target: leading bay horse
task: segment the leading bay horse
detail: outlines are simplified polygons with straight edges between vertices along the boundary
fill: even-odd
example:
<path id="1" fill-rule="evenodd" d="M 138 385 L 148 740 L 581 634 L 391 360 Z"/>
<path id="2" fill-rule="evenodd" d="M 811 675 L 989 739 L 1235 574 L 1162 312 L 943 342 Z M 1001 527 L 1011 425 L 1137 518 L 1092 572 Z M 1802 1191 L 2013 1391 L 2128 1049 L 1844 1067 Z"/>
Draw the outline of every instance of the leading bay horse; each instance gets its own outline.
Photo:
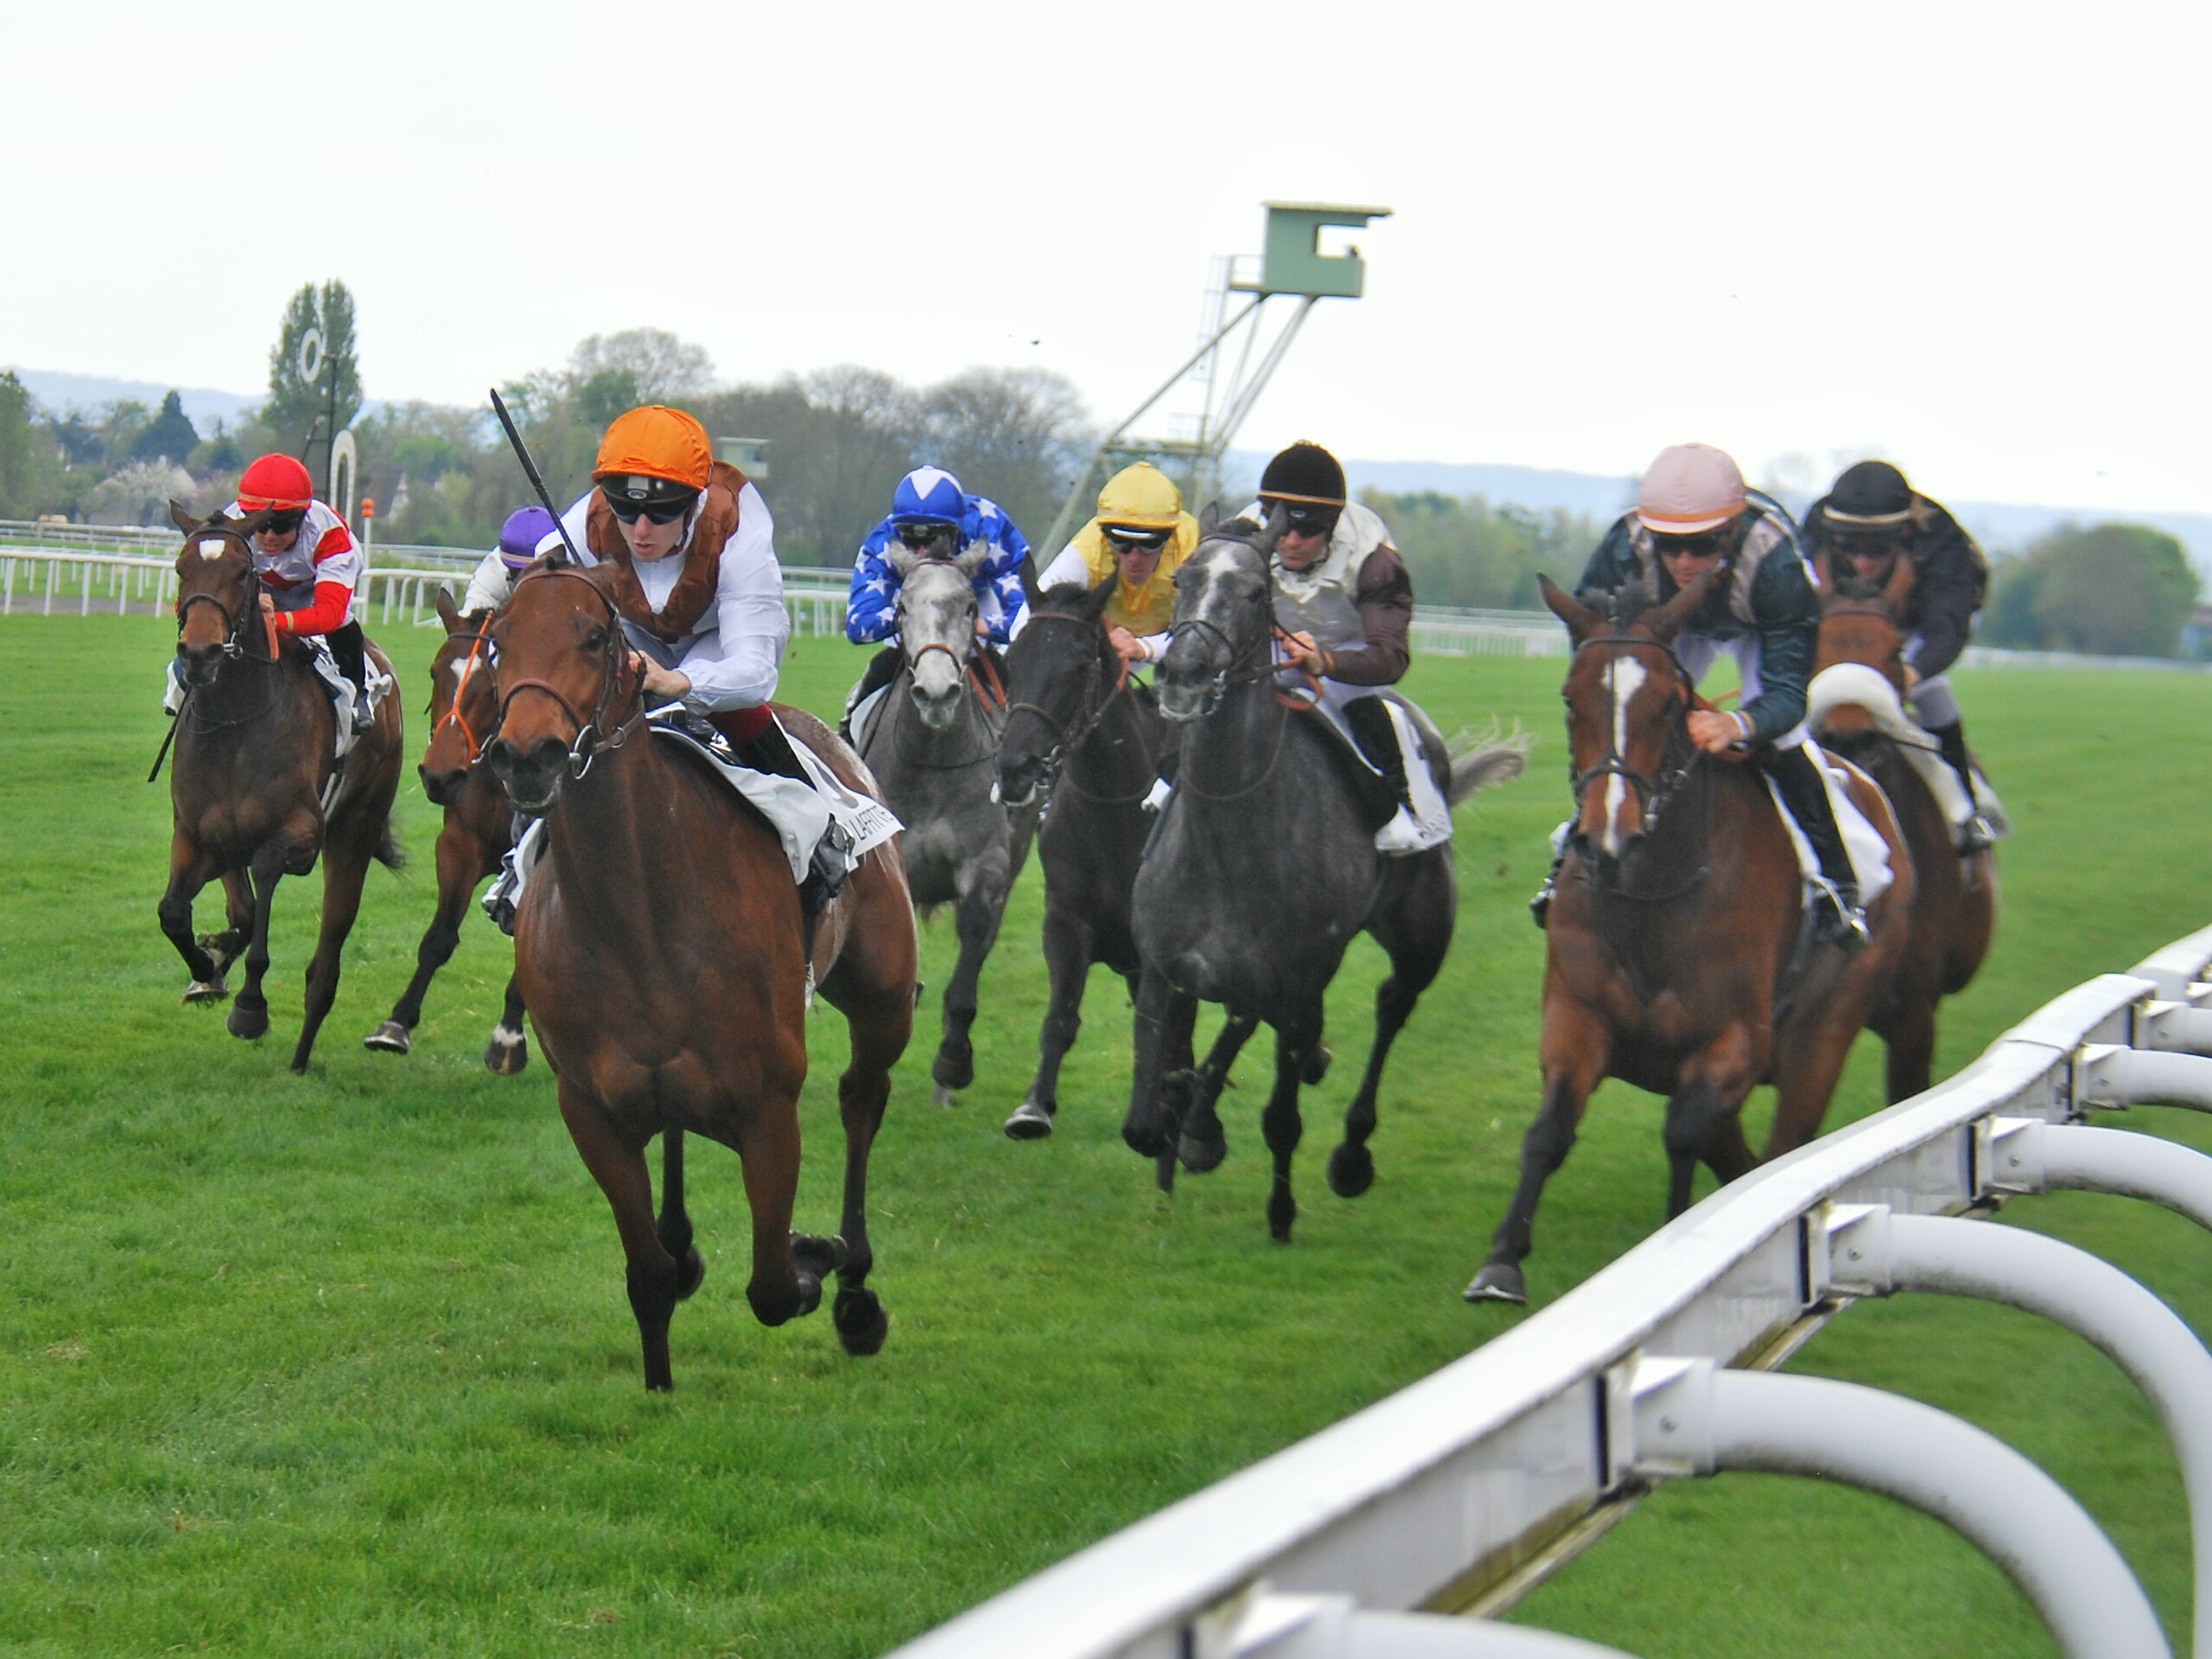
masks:
<path id="1" fill-rule="evenodd" d="M 1906 745 L 1916 747 L 1948 774 L 1934 740 L 1915 731 L 1903 708 L 1907 683 L 1897 616 L 1916 574 L 1910 559 L 1899 557 L 1885 586 L 1871 590 L 1842 571 L 1824 594 L 1813 700 L 1823 746 L 1853 761 L 1875 780 L 1891 804 L 1914 861 L 1916 877 L 1910 937 L 1901 963 L 1870 1016 L 1869 1025 L 1885 1041 L 1887 1098 L 1897 1103 L 1930 1087 L 1939 1001 L 1969 983 L 1989 950 L 1999 903 L 1994 853 L 1985 847 L 1963 861 L 1957 855 L 1952 824 Z M 1821 672 L 1841 664 L 1872 670 L 1879 681 L 1859 687 L 1866 677 L 1821 678 Z M 1853 695 L 1835 695 L 1834 688 L 1847 683 Z"/>
<path id="2" fill-rule="evenodd" d="M 995 671 L 980 651 L 974 577 L 988 550 L 980 543 L 953 559 L 931 559 L 895 545 L 890 556 L 902 579 L 897 608 L 902 667 L 854 741 L 904 829 L 900 840 L 912 898 L 918 906 L 953 905 L 960 952 L 944 995 L 941 1042 L 931 1065 L 935 1103 L 945 1106 L 974 1080 L 971 1028 L 977 1014 L 980 976 L 1000 930 L 1008 894 L 1026 860 L 1038 820 L 1037 807 L 1013 808 L 1000 804 L 995 787 L 995 766 L 1005 716 Z"/>
<path id="3" fill-rule="evenodd" d="M 267 513 L 196 519 L 173 503 L 171 518 L 186 538 L 177 558 L 177 658 L 188 694 L 176 721 L 171 779 L 173 834 L 169 883 L 158 907 L 161 926 L 188 968 L 188 1002 L 222 1000 L 226 970 L 243 954 L 248 975 L 226 1019 L 230 1033 L 246 1039 L 264 1036 L 270 1023 L 263 980 L 270 962 L 269 931 L 276 887 L 284 874 L 307 875 L 321 858 L 325 879 L 318 944 L 308 969 L 303 1021 L 290 1069 L 303 1073 L 339 983 L 343 945 L 357 915 L 367 868 L 372 858 L 397 869 L 404 860 L 389 826 L 404 742 L 398 696 L 386 696 L 346 760 L 335 795 L 325 800 L 334 771 L 335 711 L 302 640 L 280 638 L 264 623 L 249 537 L 264 526 Z M 226 891 L 227 929 L 203 941 L 194 934 L 193 901 L 209 880 L 220 878 Z M 372 644 L 365 650 L 372 671 L 391 674 L 389 660 Z"/>
<path id="4" fill-rule="evenodd" d="M 1274 1164 L 1267 1212 L 1272 1237 L 1287 1243 L 1297 1213 L 1290 1169 L 1302 1132 L 1298 1092 L 1320 1055 L 1325 992 L 1356 933 L 1368 931 L 1388 954 L 1391 970 L 1376 992 L 1375 1042 L 1328 1169 L 1331 1189 L 1348 1198 L 1368 1190 L 1375 1167 L 1366 1143 L 1376 1128 L 1379 1081 L 1393 1041 L 1442 964 L 1455 928 L 1456 886 L 1451 844 L 1387 859 L 1320 715 L 1293 710 L 1277 690 L 1271 554 L 1286 520 L 1280 509 L 1265 529 L 1240 521 L 1222 524 L 1210 505 L 1197 549 L 1178 572 L 1171 643 L 1158 669 L 1161 713 L 1185 728 L 1177 784 L 1134 886 L 1134 930 L 1141 960 L 1135 1073 L 1123 1138 L 1139 1154 L 1160 1160 L 1173 1147 L 1194 1173 L 1216 1167 L 1226 1147 L 1212 1096 L 1238 1047 L 1262 1021 L 1276 1032 L 1276 1074 L 1262 1128 Z M 1453 804 L 1483 786 L 1520 775 L 1523 747 L 1507 743 L 1452 757 L 1424 719 L 1424 744 L 1438 788 Z M 1170 1077 L 1172 1046 L 1198 1000 L 1224 1003 L 1228 1020 L 1196 1083 Z"/>
<path id="5" fill-rule="evenodd" d="M 497 872 L 515 839 L 515 811 L 498 779 L 477 761 L 498 721 L 498 702 L 489 640 L 490 610 L 462 615 L 448 591 L 438 588 L 435 607 L 448 634 L 431 663 L 430 738 L 418 770 L 425 797 L 444 810 L 435 849 L 439 902 L 418 947 L 416 970 L 387 1020 L 363 1040 L 370 1050 L 407 1054 L 431 979 L 453 955 L 477 883 Z M 503 1012 L 483 1058 L 494 1074 L 516 1075 L 526 1068 L 528 1054 L 521 991 L 511 973 Z"/>
<path id="6" fill-rule="evenodd" d="M 1625 589 L 1604 609 L 1586 607 L 1543 578 L 1544 602 L 1567 626 L 1573 653 L 1566 686 L 1575 812 L 1548 920 L 1541 1043 L 1542 1104 L 1522 1146 L 1519 1181 L 1489 1256 L 1465 1291 L 1466 1300 L 1523 1302 L 1534 1217 L 1544 1184 L 1566 1159 L 1590 1094 L 1610 1075 L 1668 1098 L 1662 1138 L 1669 1163 L 1669 1217 L 1688 1209 L 1700 1160 L 1725 1184 L 1753 1165 L 1738 1114 L 1751 1088 L 1770 1080 L 1780 1098 L 1764 1156 L 1794 1149 L 1816 1135 L 1851 1044 L 1901 961 L 1910 928 L 1914 868 L 1886 801 L 1862 775 L 1851 778 L 1850 795 L 1887 842 L 1892 882 L 1868 909 L 1869 943 L 1854 953 L 1808 944 L 1799 856 L 1758 770 L 1703 753 L 1688 739 L 1686 719 L 1700 702 L 1672 643 L 1715 579 L 1708 574 L 1661 607 L 1637 610 L 1637 592 Z"/>
<path id="7" fill-rule="evenodd" d="M 649 1389 L 672 1388 L 667 1332 L 673 1310 L 705 1274 L 683 1200 L 683 1135 L 700 1133 L 738 1152 L 752 1219 L 751 1308 L 770 1326 L 814 1311 L 832 1268 L 839 1277 L 832 1320 L 849 1353 L 878 1351 L 888 1319 L 867 1280 L 873 1261 L 865 1215 L 868 1159 L 912 1022 L 918 941 L 895 838 L 869 851 L 821 918 L 809 964 L 798 889 L 777 831 L 698 760 L 645 728 L 641 674 L 620 625 L 608 569 L 554 564 L 526 573 L 492 625 L 499 656 L 499 723 L 484 756 L 520 808 L 545 817 L 544 851 L 521 897 L 516 921 L 517 979 L 557 1084 L 560 1108 L 576 1148 L 610 1203 L 623 1246 Z M 810 965 L 822 995 L 847 1016 L 852 1060 L 838 1084 L 846 1150 L 841 1236 L 828 1239 L 790 1231 L 800 1160 L 798 1096 L 806 1074 Z M 830 731 L 803 711 L 773 705 L 785 728 L 855 790 L 874 792 L 867 771 Z M 656 1133 L 663 1136 L 664 1183 L 658 1219 L 644 1149 Z"/>

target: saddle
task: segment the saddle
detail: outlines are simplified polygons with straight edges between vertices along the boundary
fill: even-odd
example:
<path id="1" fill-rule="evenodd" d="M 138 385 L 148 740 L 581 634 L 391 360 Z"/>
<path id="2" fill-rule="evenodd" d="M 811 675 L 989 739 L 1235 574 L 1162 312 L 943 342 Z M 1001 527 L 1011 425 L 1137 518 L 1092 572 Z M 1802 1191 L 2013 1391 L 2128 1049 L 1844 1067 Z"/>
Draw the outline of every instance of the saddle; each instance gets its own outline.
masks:
<path id="1" fill-rule="evenodd" d="M 1379 830 L 1396 816 L 1401 807 L 1394 789 L 1359 749 L 1347 731 L 1319 705 L 1293 698 L 1287 705 L 1312 729 L 1325 734 L 1324 744 L 1352 797 L 1364 828 L 1370 834 Z"/>

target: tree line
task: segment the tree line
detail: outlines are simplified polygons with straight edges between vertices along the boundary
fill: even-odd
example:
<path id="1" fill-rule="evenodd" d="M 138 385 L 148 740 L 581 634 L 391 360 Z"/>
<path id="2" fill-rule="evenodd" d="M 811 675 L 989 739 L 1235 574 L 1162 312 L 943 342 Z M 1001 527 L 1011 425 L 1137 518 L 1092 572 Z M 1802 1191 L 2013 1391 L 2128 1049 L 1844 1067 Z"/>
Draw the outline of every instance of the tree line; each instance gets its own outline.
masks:
<path id="1" fill-rule="evenodd" d="M 1043 535 L 1090 450 L 1096 432 L 1079 392 L 1065 378 L 1041 369 L 974 368 L 922 388 L 862 365 L 843 365 L 762 384 L 723 384 L 705 349 L 656 328 L 590 335 L 557 367 L 531 372 L 501 388 L 557 501 L 565 503 L 586 488 L 600 437 L 615 416 L 640 403 L 664 403 L 692 412 L 718 440 L 747 440 L 766 460 L 759 482 L 776 516 L 779 556 L 791 565 L 843 566 L 887 507 L 899 477 L 918 464 L 940 465 L 1007 509 L 1033 538 Z M 158 409 L 125 399 L 92 410 L 42 409 L 12 374 L 0 374 L 0 518 L 54 515 L 110 523 L 166 523 L 169 497 L 204 509 L 226 499 L 245 461 L 270 449 L 304 456 L 319 476 L 333 427 L 354 430 L 379 541 L 467 548 L 491 546 L 505 516 L 531 496 L 488 407 L 391 403 L 364 416 L 353 298 L 341 281 L 305 285 L 289 300 L 270 354 L 266 398 L 233 425 L 198 432 L 171 391 Z M 2190 622 L 2200 586 L 2177 540 L 2147 527 L 2112 524 L 2064 527 L 1996 563 L 1978 639 L 1991 645 L 2133 655 L 2208 654 Z M 1425 605 L 1533 609 L 1541 573 L 1572 588 L 1606 524 L 1589 518 L 1433 493 L 1366 491 L 1360 498 L 1383 517 Z M 320 330 L 330 365 L 311 386 L 299 376 L 299 344 L 309 327 Z"/>

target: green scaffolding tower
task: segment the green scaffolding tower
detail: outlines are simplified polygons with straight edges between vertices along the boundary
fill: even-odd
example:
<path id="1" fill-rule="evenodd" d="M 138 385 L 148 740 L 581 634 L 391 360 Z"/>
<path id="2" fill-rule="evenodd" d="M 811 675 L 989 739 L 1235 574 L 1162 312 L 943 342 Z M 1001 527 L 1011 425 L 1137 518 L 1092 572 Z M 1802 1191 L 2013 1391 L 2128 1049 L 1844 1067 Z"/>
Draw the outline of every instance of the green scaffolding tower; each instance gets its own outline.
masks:
<path id="1" fill-rule="evenodd" d="M 1239 274 L 1249 259 L 1218 258 L 1208 292 L 1198 349 L 1103 439 L 1089 459 L 1039 548 L 1039 563 L 1048 562 L 1086 518 L 1103 480 L 1135 460 L 1150 460 L 1174 476 L 1193 509 L 1211 498 L 1220 483 L 1221 462 L 1228 447 L 1316 303 L 1324 297 L 1359 298 L 1363 291 L 1364 264 L 1356 246 L 1335 255 L 1320 251 L 1320 232 L 1329 227 L 1360 228 L 1392 213 L 1389 207 L 1268 201 L 1263 248 L 1255 277 Z M 1204 385 L 1203 406 L 1184 433 L 1154 440 L 1131 437 L 1132 429 L 1188 378 Z M 1277 296 L 1297 302 L 1268 344 L 1262 347 L 1263 315 Z M 1231 338 L 1240 334 L 1232 361 L 1230 355 Z M 1233 307 L 1231 296 L 1249 296 Z"/>

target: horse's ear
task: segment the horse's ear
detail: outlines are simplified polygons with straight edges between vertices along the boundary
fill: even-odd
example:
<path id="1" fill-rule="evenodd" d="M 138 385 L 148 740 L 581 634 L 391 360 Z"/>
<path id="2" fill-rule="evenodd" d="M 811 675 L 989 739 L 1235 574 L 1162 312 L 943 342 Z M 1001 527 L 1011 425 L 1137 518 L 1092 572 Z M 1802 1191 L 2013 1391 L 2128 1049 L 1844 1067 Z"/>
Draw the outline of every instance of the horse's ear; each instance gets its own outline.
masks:
<path id="1" fill-rule="evenodd" d="M 1655 638 L 1663 643 L 1670 642 L 1694 613 L 1715 582 L 1726 570 L 1721 566 L 1698 577 L 1664 606 L 1644 613 L 1641 620 Z"/>
<path id="2" fill-rule="evenodd" d="M 1104 578 L 1090 589 L 1080 608 L 1083 615 L 1090 620 L 1102 617 L 1118 585 L 1118 574 L 1110 570 Z"/>
<path id="3" fill-rule="evenodd" d="M 168 504 L 172 520 L 175 526 L 188 537 L 203 528 L 206 522 L 194 518 L 177 501 L 171 498 Z"/>
<path id="4" fill-rule="evenodd" d="M 1902 614 L 1902 608 L 1914 585 L 1916 573 L 1911 559 L 1901 551 L 1897 556 L 1892 571 L 1883 589 L 1883 597 L 1894 618 Z"/>
<path id="5" fill-rule="evenodd" d="M 1201 537 L 1211 537 L 1217 532 L 1222 520 L 1221 508 L 1218 501 L 1208 500 L 1197 518 Z"/>
<path id="6" fill-rule="evenodd" d="M 962 573 L 972 580 L 988 556 L 991 550 L 988 543 L 977 541 L 955 556 L 952 563 Z"/>
<path id="7" fill-rule="evenodd" d="M 903 581 L 912 575 L 918 562 L 917 556 L 902 543 L 893 542 L 886 550 L 886 561 Z"/>
<path id="8" fill-rule="evenodd" d="M 1263 531 L 1252 543 L 1263 560 L 1271 561 L 1276 545 L 1289 524 L 1288 509 L 1278 501 L 1273 505 L 1268 515 Z"/>
<path id="9" fill-rule="evenodd" d="M 448 589 L 441 584 L 436 589 L 435 601 L 436 612 L 449 634 L 462 631 L 466 624 Z"/>
<path id="10" fill-rule="evenodd" d="M 1019 576 L 1026 601 L 1033 609 L 1039 603 L 1043 596 L 1033 551 L 1025 555 L 1019 566 Z"/>
<path id="11" fill-rule="evenodd" d="M 1598 628 L 1599 619 L 1596 613 L 1582 605 L 1551 578 L 1540 573 L 1538 577 L 1541 595 L 1546 607 L 1567 626 L 1572 639 L 1578 640 Z"/>

